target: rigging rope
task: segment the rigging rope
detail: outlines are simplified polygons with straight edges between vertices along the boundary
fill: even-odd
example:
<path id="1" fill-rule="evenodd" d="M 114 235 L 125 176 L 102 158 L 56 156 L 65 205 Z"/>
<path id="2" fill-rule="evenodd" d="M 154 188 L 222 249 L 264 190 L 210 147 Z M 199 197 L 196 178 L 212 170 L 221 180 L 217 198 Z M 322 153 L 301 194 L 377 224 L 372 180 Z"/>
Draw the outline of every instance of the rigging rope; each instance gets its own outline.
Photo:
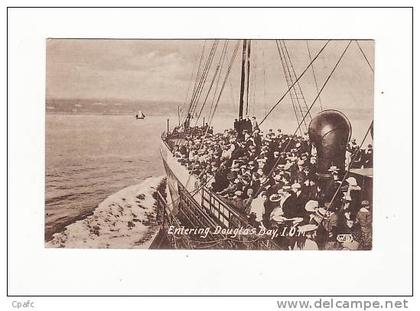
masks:
<path id="1" fill-rule="evenodd" d="M 216 85 L 214 89 L 214 91 L 210 107 L 208 111 L 207 121 L 208 119 L 210 122 L 211 113 L 213 109 L 215 102 L 217 92 L 219 85 L 222 72 L 222 69 L 220 69 L 218 75 Z M 229 40 L 226 40 L 225 42 L 226 48 L 225 52 L 223 56 L 223 63 L 222 63 L 223 65 L 226 58 L 227 53 L 227 49 L 229 45 Z M 233 100 L 232 85 L 231 87 L 231 94 L 232 102 Z M 210 126 L 210 123 L 209 124 Z"/>
<path id="2" fill-rule="evenodd" d="M 296 78 L 296 73 L 292 62 L 287 48 L 286 44 L 284 40 L 282 40 L 284 48 L 290 64 L 294 78 L 295 80 Z M 305 97 L 304 98 L 303 92 L 301 88 L 300 83 L 297 83 L 297 86 L 302 97 L 301 99 L 302 99 L 306 108 L 307 110 L 308 108 Z M 298 97 L 298 101 L 299 107 L 302 113 L 300 102 Z M 309 114 L 309 118 L 312 119 L 312 117 L 310 113 Z M 306 120 L 305 122 L 304 121 L 306 127 Z M 312 63 L 311 67 L 313 65 Z"/>
<path id="3" fill-rule="evenodd" d="M 196 75 L 194 83 L 193 91 L 192 92 L 190 101 L 189 106 L 187 110 L 187 114 L 188 114 L 191 108 L 192 103 L 194 95 L 196 91 L 197 85 L 199 79 L 199 75 L 201 70 L 202 63 L 204 55 L 206 43 L 208 41 L 204 40 L 203 46 L 201 52 L 200 58 L 199 59 L 199 63 L 197 69 Z M 187 115 L 182 118 L 184 122 L 185 120 Z"/>
<path id="4" fill-rule="evenodd" d="M 218 96 L 214 109 L 211 115 L 211 119 L 208 121 L 212 121 L 217 108 L 219 103 L 225 86 L 229 76 L 230 72 L 238 51 L 240 45 L 240 41 L 238 41 L 233 52 L 225 77 L 222 84 L 221 89 Z"/>
<path id="5" fill-rule="evenodd" d="M 313 64 L 311 64 L 311 70 L 313 75 L 316 91 L 318 94 L 319 90 L 319 89 L 316 77 L 315 70 Z M 309 43 L 307 39 L 306 41 L 306 45 L 309 57 L 309 60 L 312 61 L 312 57 L 311 52 L 309 47 Z M 320 111 L 324 111 L 323 110 L 322 104 L 321 97 L 318 98 L 320 107 Z"/>
<path id="6" fill-rule="evenodd" d="M 360 45 L 358 41 L 356 39 L 357 46 L 358 44 L 359 49 L 361 52 L 369 67 L 373 74 L 374 70 L 368 59 Z"/>
<path id="7" fill-rule="evenodd" d="M 278 53 L 279 51 L 280 60 L 282 65 L 284 76 L 285 81 L 286 79 L 287 87 L 291 86 L 288 82 L 293 83 L 289 68 L 287 65 L 286 60 L 286 56 L 281 45 L 280 46 L 278 40 L 276 40 L 276 45 Z M 295 99 L 294 101 L 292 92 L 293 93 L 294 93 L 297 101 L 297 95 L 296 90 L 293 86 L 290 92 L 289 91 L 290 98 L 291 104 L 292 102 L 293 112 L 295 113 L 296 121 L 299 127 L 300 135 L 302 135 L 302 128 L 299 124 L 299 118 L 298 113 L 296 107 L 299 103 L 295 104 Z M 300 112 L 303 117 L 302 109 L 300 109 Z M 305 122 L 305 125 L 306 129 L 308 128 Z"/>
<path id="8" fill-rule="evenodd" d="M 287 82 L 287 77 L 286 66 L 284 63 L 283 51 L 280 48 L 277 40 L 275 41 L 278 53 L 280 58 L 285 79 Z M 291 105 L 292 105 L 296 120 L 297 123 L 299 127 L 299 130 L 302 136 L 302 131 L 300 126 L 299 125 L 299 119 L 295 104 L 291 92 L 289 92 L 290 97 L 291 101 Z M 288 86 L 289 88 L 289 85 Z"/>
<path id="9" fill-rule="evenodd" d="M 202 78 L 198 87 L 198 91 L 195 98 L 195 102 L 194 103 L 191 111 L 190 112 L 192 116 L 193 116 L 201 96 L 203 90 L 212 64 L 216 51 L 219 41 L 217 40 L 216 39 L 209 54 L 209 56 L 205 66 Z"/>
<path id="10" fill-rule="evenodd" d="M 254 60 L 252 68 L 252 75 L 253 77 L 251 87 L 252 95 L 251 100 L 252 98 L 252 107 L 251 105 L 252 111 L 252 115 L 255 115 L 256 99 L 257 80 L 257 53 L 254 53 Z M 253 50 L 256 51 L 256 49 Z"/>
<path id="11" fill-rule="evenodd" d="M 192 93 L 194 92 L 198 78 L 198 69 L 197 71 L 195 80 L 193 80 L 194 72 L 194 68 L 196 68 L 196 66 L 193 66 L 191 71 L 190 82 L 184 102 L 180 109 L 181 114 L 183 113 L 185 106 L 188 101 L 189 96 L 191 88 L 191 86 L 193 86 Z M 200 68 L 205 46 L 206 41 L 204 41 L 204 42 L 201 55 L 199 59 L 198 57 L 196 60 L 196 63 L 198 63 L 198 68 Z M 193 85 L 194 83 L 194 87 Z"/>
<path id="12" fill-rule="evenodd" d="M 211 82 L 206 95 L 199 112 L 198 116 L 196 120 L 195 125 L 196 126 L 199 121 L 200 118 L 203 110 L 207 102 L 207 100 L 212 89 L 214 83 L 217 77 L 220 70 L 223 65 L 225 57 L 227 45 L 227 41 L 225 41 L 223 48 L 221 52 L 218 64 L 215 71 Z"/>
<path id="13" fill-rule="evenodd" d="M 218 40 L 214 40 L 212 47 L 207 58 L 203 71 L 201 75 L 200 80 L 193 94 L 187 115 L 185 116 L 185 120 L 182 120 L 185 122 L 189 115 L 192 116 L 193 112 L 194 113 L 197 103 L 201 95 L 202 90 L 208 74 L 209 67 L 210 67 L 213 60 L 215 50 L 216 46 L 217 48 Z"/>
<path id="14" fill-rule="evenodd" d="M 297 83 L 306 72 L 314 61 L 315 61 L 326 47 L 330 41 L 329 39 L 325 44 L 320 50 L 315 57 L 304 70 L 299 76 L 289 89 L 287 90 L 277 102 L 269 111 L 262 120 L 259 124 L 260 126 L 267 118 L 277 106 L 277 105 L 281 103 L 281 102 L 289 92 L 293 86 Z"/>
<path id="15" fill-rule="evenodd" d="M 233 86 L 231 81 L 231 77 L 228 78 L 228 79 L 230 90 L 230 95 L 231 105 L 234 111 L 237 109 L 237 104 L 235 104 L 239 101 L 235 100 L 235 99 Z"/>
<path id="16" fill-rule="evenodd" d="M 202 62 L 204 57 L 205 47 L 207 42 L 205 39 L 203 45 L 202 49 L 201 54 L 199 61 L 199 67 L 198 65 L 196 76 L 193 90 L 195 91 L 197 87 L 197 84 L 199 79 L 199 75 L 201 70 Z"/>
<path id="17" fill-rule="evenodd" d="M 266 95 L 266 79 L 265 62 L 265 56 L 264 49 L 262 50 L 263 66 L 263 98 L 264 114 L 267 114 Z"/>

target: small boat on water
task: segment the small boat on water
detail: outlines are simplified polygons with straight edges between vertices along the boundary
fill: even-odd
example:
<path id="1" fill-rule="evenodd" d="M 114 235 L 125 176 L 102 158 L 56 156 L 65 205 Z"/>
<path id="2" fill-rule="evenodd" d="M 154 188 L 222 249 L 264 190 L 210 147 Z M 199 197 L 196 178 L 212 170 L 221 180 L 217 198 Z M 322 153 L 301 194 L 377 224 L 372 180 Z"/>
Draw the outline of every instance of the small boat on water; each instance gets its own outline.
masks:
<path id="1" fill-rule="evenodd" d="M 305 215 L 288 219 L 282 215 L 275 215 L 266 222 L 274 223 L 280 218 L 280 225 L 276 227 L 281 234 L 299 231 L 304 239 L 313 239 L 312 228 L 322 229 L 329 210 L 340 213 L 350 205 L 343 205 L 344 199 L 350 197 L 351 191 L 360 191 L 359 200 L 372 202 L 372 165 L 354 165 L 356 156 L 361 157 L 362 147 L 368 133 L 374 129 L 372 121 L 357 151 L 349 156 L 349 145 L 352 134 L 352 125 L 343 111 L 322 108 L 319 96 L 351 44 L 359 46 L 359 42 L 350 40 L 323 85 L 319 88 L 315 79 L 316 97 L 306 101 L 300 85 L 302 76 L 308 71 L 314 74 L 313 65 L 330 41 L 326 42 L 316 55 L 310 55 L 308 44 L 309 60 L 305 70 L 300 74 L 296 74 L 285 40 L 273 40 L 278 51 L 288 89 L 258 123 L 255 118 L 249 119 L 252 78 L 251 49 L 252 40 L 224 41 L 219 62 L 211 76 L 212 63 L 220 40 L 214 40 L 206 61 L 203 48 L 194 88 L 183 117 L 178 116 L 178 126 L 170 129 L 168 120 L 166 131 L 161 134 L 162 141 L 160 151 L 167 177 L 168 198 L 159 194 L 158 205 L 163 211 L 163 223 L 160 235 L 161 244 L 169 248 L 292 249 L 295 242 L 299 246 L 299 237 L 289 234 L 274 238 L 270 234 L 271 228 L 263 226 L 264 221 L 258 219 L 258 206 L 255 213 L 249 212 L 244 202 L 249 202 L 252 210 L 258 202 L 263 202 L 262 196 L 272 192 L 264 205 L 279 205 L 280 213 L 286 212 L 286 199 L 294 195 L 289 188 L 294 188 L 299 196 L 301 188 L 318 190 L 319 207 L 312 210 L 303 203 L 300 207 Z M 211 124 L 237 54 L 242 54 L 240 76 L 238 116 L 224 133 L 214 133 Z M 268 132 L 263 134 L 260 127 L 274 109 L 286 96 L 290 98 L 297 124 L 296 130 L 289 134 Z M 198 125 L 205 104 L 211 105 L 207 123 Z M 244 189 L 252 189 L 251 183 L 259 185 L 247 196 Z M 284 186 L 277 192 L 272 190 L 279 181 Z M 233 42 L 230 61 L 228 57 L 229 46 Z M 211 89 L 214 93 L 213 101 L 208 100 Z M 314 108 L 319 101 L 321 110 L 316 112 Z M 268 233 L 250 235 L 247 231 Z M 313 219 L 305 219 L 311 210 Z M 233 194 L 225 190 L 230 187 L 235 190 Z M 351 228 L 342 235 L 350 236 Z M 312 178 L 301 177 L 309 172 Z M 194 234 L 184 234 L 185 228 Z M 339 246 L 343 249 L 359 246 Z M 227 67 L 222 75 L 222 66 Z M 195 150 L 192 154 L 184 151 Z M 221 146 L 226 136 L 225 145 Z M 179 235 L 173 234 L 178 229 Z"/>
<path id="2" fill-rule="evenodd" d="M 136 119 L 145 119 L 146 116 L 145 115 L 141 110 L 139 110 L 136 115 Z"/>

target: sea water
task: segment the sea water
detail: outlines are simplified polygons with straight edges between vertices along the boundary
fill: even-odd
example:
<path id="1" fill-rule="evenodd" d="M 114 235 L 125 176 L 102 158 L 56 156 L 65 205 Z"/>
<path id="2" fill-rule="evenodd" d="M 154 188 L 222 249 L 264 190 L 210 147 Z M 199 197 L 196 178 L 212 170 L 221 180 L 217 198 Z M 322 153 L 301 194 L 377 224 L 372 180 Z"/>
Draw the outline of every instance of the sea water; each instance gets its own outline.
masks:
<path id="1" fill-rule="evenodd" d="M 164 172 L 159 153 L 160 134 L 166 125 L 166 117 L 148 117 L 143 120 L 136 120 L 134 116 L 128 115 L 82 115 L 46 114 L 46 161 L 45 184 L 45 237 L 48 241 L 53 233 L 61 231 L 68 225 L 91 214 L 96 207 L 107 197 L 120 190 L 139 183 L 150 177 L 162 176 Z"/>

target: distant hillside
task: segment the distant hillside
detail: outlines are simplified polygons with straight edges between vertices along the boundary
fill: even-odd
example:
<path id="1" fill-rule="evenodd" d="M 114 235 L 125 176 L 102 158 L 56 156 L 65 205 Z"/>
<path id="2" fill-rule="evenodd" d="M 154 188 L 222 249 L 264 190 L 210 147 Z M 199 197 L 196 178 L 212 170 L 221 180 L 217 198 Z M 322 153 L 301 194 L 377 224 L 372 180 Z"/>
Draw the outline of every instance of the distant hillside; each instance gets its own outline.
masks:
<path id="1" fill-rule="evenodd" d="M 145 101 L 139 102 L 124 101 L 118 100 L 97 100 L 75 99 L 50 99 L 46 101 L 46 112 L 49 113 L 98 114 L 135 114 L 138 110 L 142 110 L 147 115 L 164 115 L 177 113 L 177 103 L 163 102 L 149 102 Z"/>

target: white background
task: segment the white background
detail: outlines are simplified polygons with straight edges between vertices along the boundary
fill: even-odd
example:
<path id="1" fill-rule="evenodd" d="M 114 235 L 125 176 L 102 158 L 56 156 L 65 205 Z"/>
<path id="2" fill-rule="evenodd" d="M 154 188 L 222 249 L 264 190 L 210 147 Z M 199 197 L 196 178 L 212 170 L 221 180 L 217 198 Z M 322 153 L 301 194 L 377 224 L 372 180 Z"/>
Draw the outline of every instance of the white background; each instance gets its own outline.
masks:
<path id="1" fill-rule="evenodd" d="M 411 279 L 411 171 L 411 9 L 112 9 L 9 9 L 9 271 L 9 295 L 131 295 L 167 294 L 278 295 L 408 295 L 412 292 Z M 127 250 L 80 250 L 44 248 L 44 142 L 45 98 L 45 45 L 47 37 L 166 38 L 319 38 L 363 38 L 375 40 L 375 107 L 374 228 L 374 249 L 370 252 L 201 251 Z"/>

